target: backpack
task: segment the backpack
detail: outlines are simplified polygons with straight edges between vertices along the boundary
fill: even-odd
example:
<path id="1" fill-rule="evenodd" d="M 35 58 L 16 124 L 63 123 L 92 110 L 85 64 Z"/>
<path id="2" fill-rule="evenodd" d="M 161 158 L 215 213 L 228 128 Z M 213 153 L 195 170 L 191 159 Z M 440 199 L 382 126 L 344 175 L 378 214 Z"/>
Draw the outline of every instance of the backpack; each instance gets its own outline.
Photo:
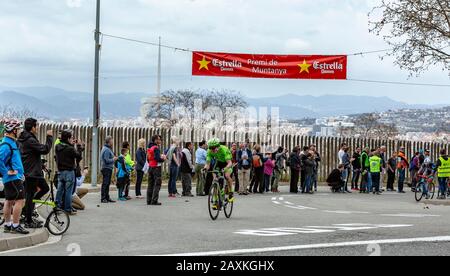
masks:
<path id="1" fill-rule="evenodd" d="M 14 150 L 11 145 L 5 142 L 3 143 L 1 143 L 0 146 L 1 147 L 5 145 L 7 145 L 9 147 L 10 151 L 10 155 L 6 160 L 5 165 L 11 168 L 12 170 L 12 162 L 13 152 Z M 3 176 L 0 172 L 0 177 L 4 177 Z"/>
<path id="2" fill-rule="evenodd" d="M 259 168 L 263 166 L 261 158 L 259 155 L 255 154 L 253 157 L 253 167 L 255 168 Z"/>

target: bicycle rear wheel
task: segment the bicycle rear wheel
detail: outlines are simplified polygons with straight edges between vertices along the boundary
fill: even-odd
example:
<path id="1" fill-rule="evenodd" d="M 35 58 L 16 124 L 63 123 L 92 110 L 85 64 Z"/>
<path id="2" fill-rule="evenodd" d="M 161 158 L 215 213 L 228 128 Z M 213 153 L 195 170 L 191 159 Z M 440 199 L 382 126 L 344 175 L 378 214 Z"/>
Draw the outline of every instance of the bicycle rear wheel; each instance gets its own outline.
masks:
<path id="1" fill-rule="evenodd" d="M 208 206 L 209 214 L 211 218 L 214 222 L 218 218 L 220 211 L 220 187 L 218 183 L 214 182 L 210 188 L 210 192 L 208 198 Z"/>
<path id="2" fill-rule="evenodd" d="M 68 231 L 70 224 L 70 219 L 69 215 L 65 212 L 59 209 L 54 209 L 48 216 L 46 221 L 45 226 L 52 235 L 58 236 L 62 235 Z"/>
<path id="3" fill-rule="evenodd" d="M 423 196 L 423 192 L 422 183 L 421 183 L 417 185 L 415 191 L 415 198 L 417 202 L 420 202 L 422 200 Z"/>

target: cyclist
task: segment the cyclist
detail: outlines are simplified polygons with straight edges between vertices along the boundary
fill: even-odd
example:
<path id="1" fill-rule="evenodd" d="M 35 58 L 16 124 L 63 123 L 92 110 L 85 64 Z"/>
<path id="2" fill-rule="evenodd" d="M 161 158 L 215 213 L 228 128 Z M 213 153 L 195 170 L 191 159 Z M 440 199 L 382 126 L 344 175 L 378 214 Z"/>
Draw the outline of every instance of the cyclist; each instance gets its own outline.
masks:
<path id="1" fill-rule="evenodd" d="M 218 138 L 214 138 L 208 141 L 208 145 L 207 160 L 204 171 L 209 171 L 211 167 L 212 160 L 215 160 L 215 169 L 223 170 L 225 178 L 227 182 L 227 186 L 225 191 L 229 197 L 228 201 L 231 203 L 234 201 L 233 188 L 233 182 L 231 176 L 233 171 L 232 156 L 231 152 L 229 148 L 221 144 L 220 140 Z M 217 209 L 217 206 L 212 207 Z"/>
<path id="2" fill-rule="evenodd" d="M 20 215 L 24 206 L 25 192 L 23 182 L 24 174 L 24 170 L 19 149 L 16 142 L 21 123 L 15 120 L 11 120 L 5 123 L 5 136 L 0 147 L 0 172 L 3 177 L 4 187 L 6 202 L 4 208 L 4 214 L 5 222 L 4 233 L 24 234 L 25 235 L 30 233 L 26 230 L 20 225 Z M 11 213 L 12 215 L 12 222 L 11 219 Z"/>
<path id="3" fill-rule="evenodd" d="M 436 166 L 432 163 L 431 158 L 432 157 L 429 157 L 429 151 L 426 151 L 428 154 L 425 158 L 423 163 L 418 173 L 419 178 L 421 178 L 424 180 L 419 180 L 419 184 L 423 185 L 422 186 L 422 191 L 424 196 L 428 199 L 430 198 L 428 187 L 428 183 L 432 182 L 434 178 Z"/>

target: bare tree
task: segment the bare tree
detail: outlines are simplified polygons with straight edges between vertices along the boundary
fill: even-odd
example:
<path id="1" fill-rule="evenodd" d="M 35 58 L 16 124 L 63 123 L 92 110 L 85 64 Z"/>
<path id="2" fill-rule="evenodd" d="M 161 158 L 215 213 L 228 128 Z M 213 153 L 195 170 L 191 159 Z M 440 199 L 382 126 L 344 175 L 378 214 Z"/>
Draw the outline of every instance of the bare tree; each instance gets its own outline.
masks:
<path id="1" fill-rule="evenodd" d="M 162 93 L 160 101 L 153 101 L 144 103 L 143 109 L 143 116 L 148 120 L 154 120 L 158 119 L 164 122 L 163 127 L 172 127 L 176 125 L 189 128 L 194 128 L 195 124 L 207 125 L 205 124 L 216 122 L 221 125 L 225 125 L 227 113 L 232 108 L 245 108 L 247 104 L 242 96 L 238 93 L 234 91 L 222 90 L 207 90 L 203 91 L 197 90 L 169 90 Z M 198 123 L 196 120 L 200 120 Z M 216 110 L 219 112 L 214 112 Z"/>
<path id="2" fill-rule="evenodd" d="M 412 76 L 414 74 L 419 75 L 433 65 L 442 66 L 442 71 L 450 71 L 450 0 L 382 0 L 381 4 L 373 9 L 369 16 L 374 19 L 370 21 L 370 31 L 375 34 L 383 37 L 386 42 L 394 48 L 387 55 L 396 57 L 396 63 L 401 69 L 405 69 L 409 71 Z M 378 18 L 378 12 L 381 12 L 381 18 Z"/>
<path id="3" fill-rule="evenodd" d="M 343 137 L 354 136 L 370 139 L 392 139 L 398 136 L 399 132 L 396 126 L 392 124 L 388 124 L 380 122 L 380 115 L 372 113 L 358 115 L 352 120 L 355 125 L 354 127 L 342 127 L 338 129 L 338 133 Z"/>

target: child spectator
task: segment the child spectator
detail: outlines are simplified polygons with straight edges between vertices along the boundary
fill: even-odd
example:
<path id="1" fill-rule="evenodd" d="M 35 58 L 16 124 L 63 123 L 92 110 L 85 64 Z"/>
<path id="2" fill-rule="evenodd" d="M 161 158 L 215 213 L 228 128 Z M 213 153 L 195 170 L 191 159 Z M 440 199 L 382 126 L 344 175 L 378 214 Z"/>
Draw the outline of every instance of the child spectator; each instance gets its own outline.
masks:
<path id="1" fill-rule="evenodd" d="M 125 148 L 121 149 L 121 154 L 118 159 L 116 163 L 116 166 L 118 170 L 117 175 L 118 200 L 121 201 L 127 201 L 127 199 L 125 193 L 128 183 L 130 183 L 130 176 L 132 169 L 132 167 L 127 164 L 125 159 L 129 151 Z"/>

